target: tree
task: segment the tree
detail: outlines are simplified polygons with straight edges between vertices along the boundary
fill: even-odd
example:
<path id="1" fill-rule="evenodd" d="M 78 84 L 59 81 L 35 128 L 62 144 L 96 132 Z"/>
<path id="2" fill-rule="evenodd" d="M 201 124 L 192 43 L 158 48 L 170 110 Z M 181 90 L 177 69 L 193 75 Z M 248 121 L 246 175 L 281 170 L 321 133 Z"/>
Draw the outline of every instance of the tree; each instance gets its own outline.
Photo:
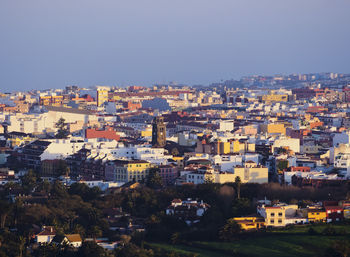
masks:
<path id="1" fill-rule="evenodd" d="M 241 228 L 239 224 L 232 218 L 233 219 L 229 219 L 222 229 L 220 231 L 220 237 L 221 239 L 226 241 L 230 241 L 236 238 L 237 234 L 241 231 Z"/>
<path id="2" fill-rule="evenodd" d="M 277 167 L 278 171 L 282 171 L 288 168 L 288 161 L 286 160 L 280 160 L 277 165 Z"/>
<path id="3" fill-rule="evenodd" d="M 66 198 L 68 195 L 67 191 L 64 185 L 58 180 L 56 180 L 53 185 L 52 190 L 51 188 L 51 193 L 54 197 L 61 198 Z"/>
<path id="4" fill-rule="evenodd" d="M 8 216 L 11 211 L 12 207 L 11 204 L 6 201 L 0 200 L 0 227 L 2 230 L 5 226 L 6 222 Z"/>
<path id="5" fill-rule="evenodd" d="M 178 232 L 176 232 L 172 234 L 171 237 L 171 243 L 173 244 L 177 244 L 179 242 L 180 238 L 180 233 Z"/>
<path id="6" fill-rule="evenodd" d="M 234 216 L 241 216 L 249 214 L 251 214 L 254 209 L 252 209 L 251 203 L 249 199 L 247 198 L 241 198 L 233 201 L 232 210 L 233 217 Z"/>
<path id="7" fill-rule="evenodd" d="M 80 257 L 105 257 L 109 256 L 105 250 L 94 242 L 92 241 L 86 241 L 88 242 L 84 242 L 77 252 L 77 256 Z"/>
<path id="8" fill-rule="evenodd" d="M 68 176 L 69 174 L 69 166 L 68 168 L 67 164 L 65 160 L 59 160 L 57 164 L 57 166 L 56 171 L 58 176 L 65 175 L 63 176 Z"/>
<path id="9" fill-rule="evenodd" d="M 51 190 L 51 183 L 47 180 L 43 180 L 38 186 L 40 191 L 43 191 L 48 194 Z"/>
<path id="10" fill-rule="evenodd" d="M 69 134 L 68 128 L 67 127 L 67 123 L 66 125 L 65 120 L 64 118 L 60 118 L 56 124 L 55 125 L 57 129 L 58 129 L 56 134 L 56 138 L 60 139 L 67 138 Z"/>
<path id="11" fill-rule="evenodd" d="M 148 257 L 154 256 L 153 252 L 152 250 L 148 250 L 141 248 L 134 244 L 130 243 L 121 248 L 117 248 L 115 251 L 115 256 L 122 257 L 131 257 L 129 256 L 138 257 Z"/>
<path id="12" fill-rule="evenodd" d="M 125 245 L 129 243 L 130 243 L 131 239 L 131 236 L 127 235 L 121 235 L 120 237 L 120 241 L 122 241 L 123 245 Z"/>
<path id="13" fill-rule="evenodd" d="M 162 177 L 159 174 L 159 168 L 152 168 L 149 170 L 149 174 L 147 178 L 147 182 L 146 183 L 147 187 L 149 187 L 153 189 L 160 189 L 163 185 Z"/>
<path id="14" fill-rule="evenodd" d="M 213 183 L 213 177 L 211 176 L 205 176 L 204 182 L 205 184 L 209 184 Z"/>
<path id="15" fill-rule="evenodd" d="M 284 147 L 278 147 L 280 148 L 276 148 L 275 152 L 278 154 L 283 154 L 284 155 L 288 153 L 288 150 Z"/>
<path id="16" fill-rule="evenodd" d="M 26 193 L 29 193 L 33 191 L 37 184 L 37 179 L 36 175 L 33 170 L 29 170 L 28 173 L 21 177 L 21 180 L 22 186 Z"/>
<path id="17" fill-rule="evenodd" d="M 241 184 L 241 180 L 239 176 L 236 176 L 235 181 L 236 188 L 237 192 L 237 199 L 240 199 L 240 192 Z"/>
<path id="18" fill-rule="evenodd" d="M 98 226 L 94 226 L 90 229 L 89 234 L 95 239 L 102 236 L 102 231 Z"/>

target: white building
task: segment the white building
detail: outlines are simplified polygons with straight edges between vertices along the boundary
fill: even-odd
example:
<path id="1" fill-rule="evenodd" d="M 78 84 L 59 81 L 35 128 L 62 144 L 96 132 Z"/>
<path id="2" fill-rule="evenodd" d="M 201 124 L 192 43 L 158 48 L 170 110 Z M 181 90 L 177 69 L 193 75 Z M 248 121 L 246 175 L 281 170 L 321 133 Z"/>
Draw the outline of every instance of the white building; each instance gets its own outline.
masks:
<path id="1" fill-rule="evenodd" d="M 294 175 L 298 177 L 313 179 L 317 179 L 332 180 L 336 180 L 341 179 L 336 175 L 338 174 L 328 174 L 328 175 L 324 173 L 316 171 L 307 172 L 295 171 L 288 171 L 284 172 L 284 180 L 286 184 L 291 184 L 292 182 L 292 178 Z"/>
<path id="2" fill-rule="evenodd" d="M 284 138 L 284 137 L 275 140 L 272 147 L 272 151 L 274 152 L 275 148 L 286 147 L 287 147 L 291 150 L 296 153 L 299 153 L 300 151 L 300 139 L 294 138 Z"/>
<path id="3" fill-rule="evenodd" d="M 87 125 L 90 122 L 98 122 L 98 117 L 91 112 L 87 110 L 83 110 L 79 109 L 49 106 L 46 106 L 42 109 L 47 111 L 43 113 L 22 114 L 24 113 L 12 113 L 5 116 L 5 120 L 8 124 L 8 132 L 16 131 L 26 133 L 34 133 L 51 132 L 57 130 L 55 125 L 61 117 L 64 119 L 66 123 L 71 123 L 82 122 Z"/>
<path id="4" fill-rule="evenodd" d="M 219 131 L 230 131 L 234 130 L 234 120 L 222 120 L 224 121 L 219 121 Z"/>
<path id="5" fill-rule="evenodd" d="M 173 157 L 172 155 L 166 155 L 165 152 L 164 148 L 152 148 L 151 145 L 145 145 L 145 146 L 123 147 L 119 147 L 111 151 L 111 153 L 115 158 L 120 159 L 129 159 L 144 160 L 154 164 L 162 165 L 166 165 L 167 164 L 167 160 Z"/>

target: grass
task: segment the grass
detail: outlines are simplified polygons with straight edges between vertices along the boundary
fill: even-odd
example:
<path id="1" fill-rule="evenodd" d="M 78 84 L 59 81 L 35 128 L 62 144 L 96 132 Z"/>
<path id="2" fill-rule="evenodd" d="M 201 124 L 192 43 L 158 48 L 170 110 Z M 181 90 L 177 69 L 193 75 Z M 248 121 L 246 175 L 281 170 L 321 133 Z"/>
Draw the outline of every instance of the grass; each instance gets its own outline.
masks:
<path id="1" fill-rule="evenodd" d="M 184 245 L 174 245 L 163 243 L 149 243 L 150 246 L 154 247 L 158 247 L 162 249 L 166 250 L 169 252 L 176 252 L 182 254 L 189 254 L 194 253 L 199 254 L 200 257 L 227 257 L 231 255 L 229 255 L 224 254 L 216 252 L 218 251 L 212 250 L 208 250 L 196 247 Z"/>
<path id="2" fill-rule="evenodd" d="M 275 229 L 269 232 L 273 233 L 277 233 L 275 232 L 282 233 L 291 234 L 295 233 L 296 234 L 303 233 L 307 233 L 311 227 L 318 233 L 322 233 L 322 231 L 330 224 L 321 223 L 317 223 L 312 225 L 305 224 L 307 225 L 299 225 L 293 226 L 289 228 Z M 347 234 L 350 234 L 350 224 L 334 223 L 330 225 L 333 228 L 339 233 L 339 232 L 343 232 Z"/>
<path id="3" fill-rule="evenodd" d="M 224 257 L 228 256 L 261 257 L 309 257 L 322 256 L 326 249 L 331 246 L 334 241 L 341 240 L 349 240 L 350 229 L 350 225 L 346 224 L 332 224 L 332 226 L 337 232 L 341 231 L 346 232 L 346 235 L 339 234 L 334 236 L 322 235 L 321 233 L 328 224 L 316 224 L 312 226 L 314 230 L 321 234 L 315 235 L 311 235 L 307 233 L 311 226 L 296 226 L 283 230 L 278 229 L 274 230 L 254 236 L 248 235 L 245 239 L 241 239 L 233 242 L 189 242 L 185 244 L 181 244 L 173 245 L 165 243 L 148 243 L 152 246 L 161 248 L 170 252 L 175 252 L 185 254 L 196 253 L 200 257 Z"/>
<path id="4" fill-rule="evenodd" d="M 284 235 L 278 236 L 272 236 L 250 239 L 246 239 L 231 243 L 227 242 L 195 242 L 191 245 L 174 245 L 163 243 L 150 243 L 151 246 L 162 248 L 170 252 L 175 252 L 185 254 L 195 253 L 202 257 L 215 257 L 238 256 L 265 257 L 308 257 L 321 256 L 330 245 L 336 240 L 341 240 L 346 238 L 343 236 L 311 236 L 307 235 L 303 236 L 299 235 Z"/>
<path id="5" fill-rule="evenodd" d="M 283 235 L 279 236 L 275 235 L 271 236 L 256 238 L 252 238 L 230 243 L 218 242 L 200 242 L 196 243 L 196 247 L 200 248 L 205 246 L 206 250 L 208 246 L 213 249 L 215 248 L 221 251 L 236 253 L 243 256 L 262 257 L 268 256 L 271 257 L 282 257 L 306 256 L 304 257 L 320 256 L 333 241 L 343 239 L 345 237 L 337 237 L 298 235 Z"/>

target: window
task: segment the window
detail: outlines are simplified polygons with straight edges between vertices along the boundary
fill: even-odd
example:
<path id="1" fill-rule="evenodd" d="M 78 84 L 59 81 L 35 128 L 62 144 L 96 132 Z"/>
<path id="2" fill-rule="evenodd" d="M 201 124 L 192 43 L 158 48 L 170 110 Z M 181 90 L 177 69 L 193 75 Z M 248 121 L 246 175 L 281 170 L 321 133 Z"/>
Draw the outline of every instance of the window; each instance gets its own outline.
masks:
<path id="1" fill-rule="evenodd" d="M 270 223 L 274 224 L 274 219 L 272 219 L 271 218 Z"/>
<path id="2" fill-rule="evenodd" d="M 282 219 L 278 219 L 278 223 L 281 224 L 282 224 Z"/>
<path id="3" fill-rule="evenodd" d="M 282 213 L 281 212 L 277 214 L 279 215 L 277 216 L 282 217 Z"/>
<path id="4" fill-rule="evenodd" d="M 275 213 L 271 213 L 270 216 L 273 217 L 275 216 Z"/>
<path id="5" fill-rule="evenodd" d="M 340 209 L 339 211 L 338 209 L 337 213 L 341 213 Z"/>

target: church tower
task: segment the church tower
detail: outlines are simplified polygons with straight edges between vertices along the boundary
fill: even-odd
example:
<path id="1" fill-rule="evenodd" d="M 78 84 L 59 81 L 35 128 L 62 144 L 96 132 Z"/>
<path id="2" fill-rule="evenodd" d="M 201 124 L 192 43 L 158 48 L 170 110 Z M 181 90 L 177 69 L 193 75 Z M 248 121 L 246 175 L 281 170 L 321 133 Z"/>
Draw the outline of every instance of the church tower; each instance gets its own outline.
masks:
<path id="1" fill-rule="evenodd" d="M 154 118 L 152 124 L 152 145 L 155 147 L 164 147 L 166 144 L 166 127 L 164 123 L 164 118 L 160 116 Z"/>

